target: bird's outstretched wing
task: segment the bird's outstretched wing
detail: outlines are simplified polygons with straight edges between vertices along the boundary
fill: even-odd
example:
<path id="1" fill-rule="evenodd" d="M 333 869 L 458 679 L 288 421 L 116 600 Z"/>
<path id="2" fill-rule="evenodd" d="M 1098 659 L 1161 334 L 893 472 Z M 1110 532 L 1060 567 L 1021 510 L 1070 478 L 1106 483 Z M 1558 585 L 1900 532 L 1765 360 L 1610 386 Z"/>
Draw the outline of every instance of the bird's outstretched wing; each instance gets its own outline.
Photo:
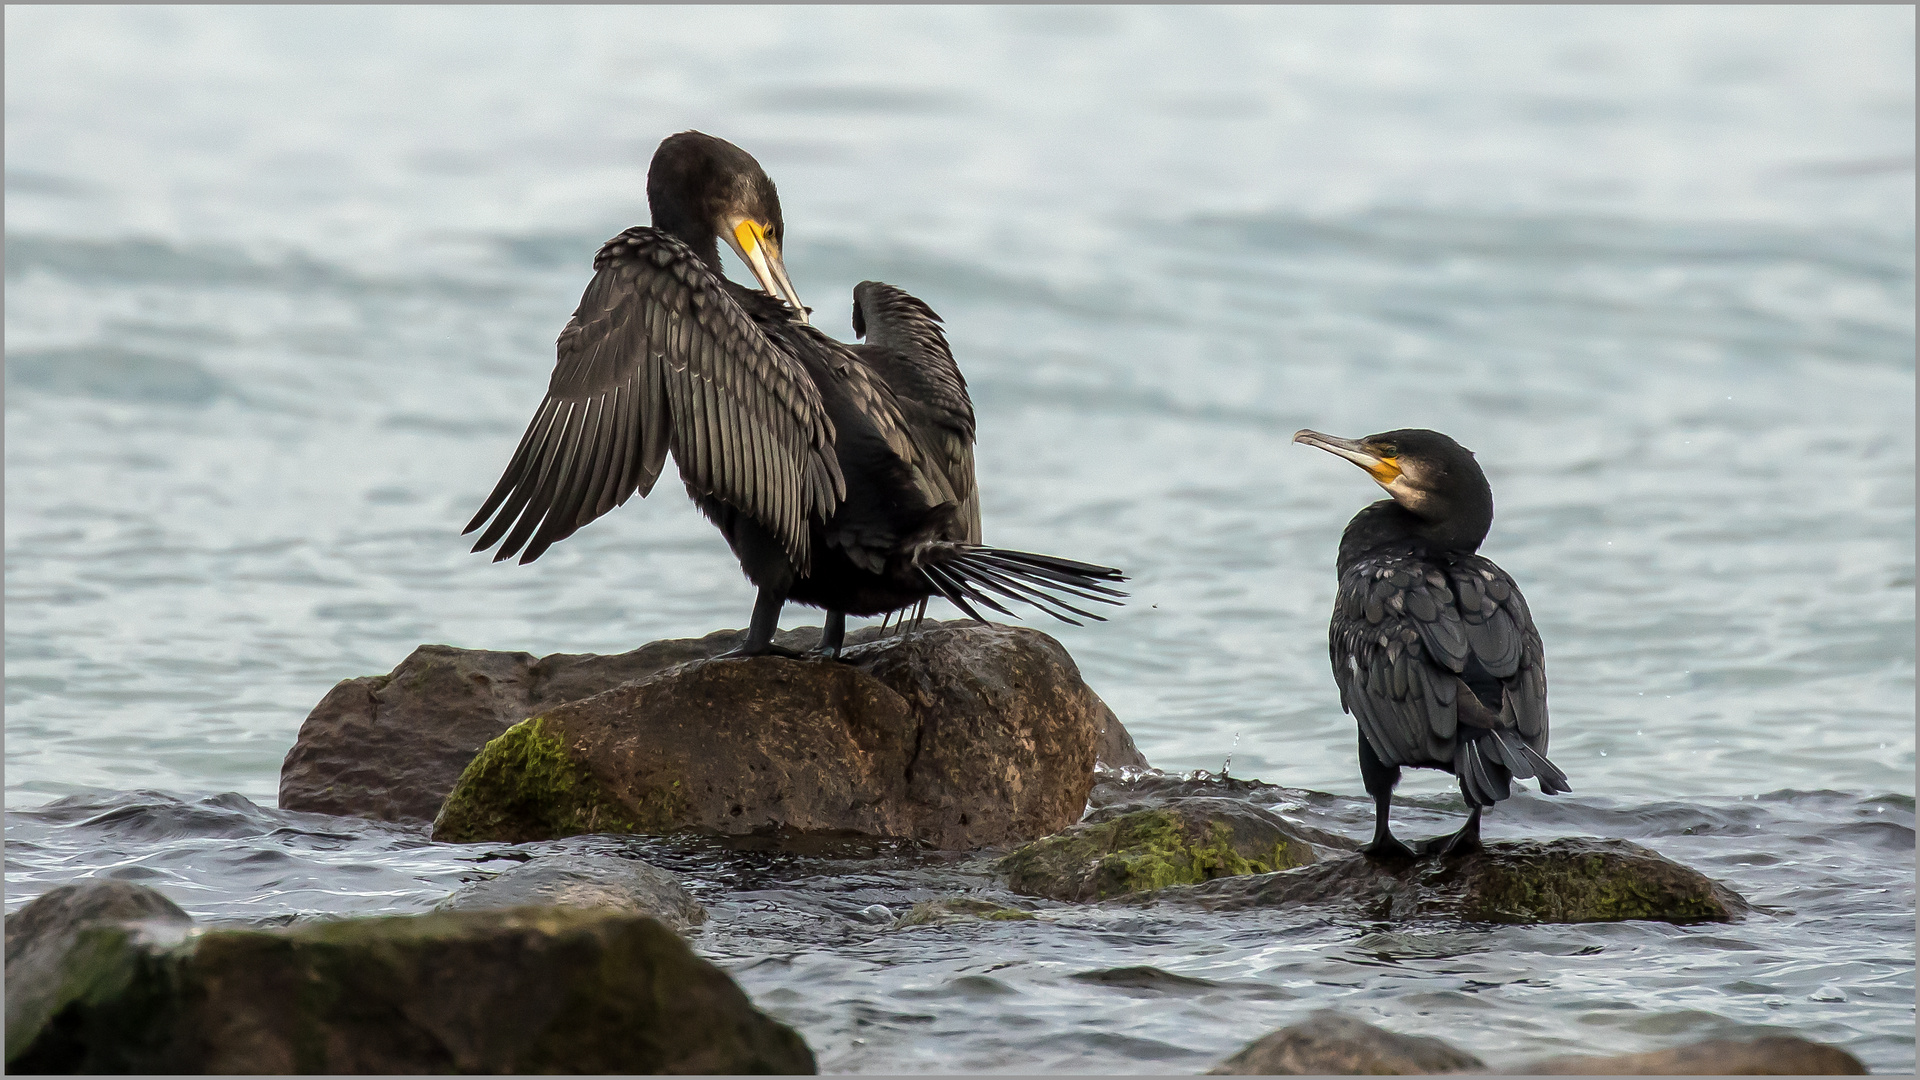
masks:
<path id="1" fill-rule="evenodd" d="M 1330 654 L 1344 709 L 1354 715 L 1375 753 L 1389 766 L 1453 762 L 1459 724 L 1494 727 L 1508 735 L 1517 733 L 1530 750 L 1544 755 L 1548 743 L 1544 649 L 1519 589 L 1501 568 L 1478 556 L 1455 557 L 1443 564 L 1408 554 L 1380 553 L 1359 559 L 1341 574 L 1330 632 Z M 1516 765 L 1516 775 L 1533 775 L 1526 765 Z"/>
<path id="2" fill-rule="evenodd" d="M 641 226 L 607 241 L 594 260 L 595 273 L 576 312 L 558 339 L 558 356 L 548 392 L 494 491 L 464 531 L 471 532 L 493 518 L 473 550 L 500 544 L 496 562 L 522 550 L 520 562 L 532 562 L 551 545 L 639 492 L 643 497 L 652 489 L 670 449 L 688 488 L 740 509 L 776 534 L 803 573 L 809 565 L 808 517 L 830 515 L 845 491 L 833 447 L 835 434 L 816 385 L 796 359 L 777 348 L 725 290 L 723 283 L 684 242 Z"/>
<path id="3" fill-rule="evenodd" d="M 918 460 L 913 462 L 931 504 L 953 502 L 964 535 L 951 538 L 959 543 L 981 543 L 980 507 L 974 472 L 973 445 L 975 434 L 974 414 L 966 386 L 940 325 L 942 320 L 927 304 L 892 285 L 866 280 L 854 288 L 853 329 L 867 343 L 859 355 L 886 381 Z"/>

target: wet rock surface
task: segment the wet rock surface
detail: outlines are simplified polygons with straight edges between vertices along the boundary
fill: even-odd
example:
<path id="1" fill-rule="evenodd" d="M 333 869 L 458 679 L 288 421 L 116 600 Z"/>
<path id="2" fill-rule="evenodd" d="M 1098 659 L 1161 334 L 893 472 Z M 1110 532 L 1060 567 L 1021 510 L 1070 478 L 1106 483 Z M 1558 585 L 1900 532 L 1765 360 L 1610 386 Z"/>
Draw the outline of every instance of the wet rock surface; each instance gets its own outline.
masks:
<path id="1" fill-rule="evenodd" d="M 538 658 L 529 653 L 462 649 L 444 645 L 421 645 L 389 674 L 343 680 L 310 712 L 282 766 L 278 802 L 282 809 L 401 822 L 430 823 L 467 765 L 485 745 L 522 720 L 562 704 L 585 699 L 691 661 L 709 659 L 738 646 L 746 632 L 727 629 L 696 639 L 664 639 L 620 655 L 554 654 Z M 1113 767 L 1146 768 L 1147 763 L 1120 722 L 1096 696 L 1097 759 Z M 778 646 L 805 651 L 819 643 L 819 627 L 803 627 L 775 635 Z M 869 625 L 848 632 L 849 647 L 896 636 Z M 979 626 L 969 621 L 927 622 L 923 629 Z"/>
<path id="2" fill-rule="evenodd" d="M 1209 1071 L 1218 1075 L 1411 1075 L 1485 1070 L 1483 1061 L 1436 1038 L 1398 1034 L 1335 1012 L 1322 1011 L 1302 1022 L 1273 1032 L 1251 1044 Z"/>
<path id="3" fill-rule="evenodd" d="M 645 916 L 551 906 L 318 922 L 277 930 L 210 929 L 168 940 L 147 939 L 125 924 L 96 923 L 78 934 L 85 948 L 63 964 L 78 991 L 35 1029 L 9 1034 L 9 1072 L 399 1073 L 403 1072 L 812 1073 L 813 1056 L 797 1033 L 759 1012 L 726 974 L 693 954 L 673 931 Z"/>
<path id="4" fill-rule="evenodd" d="M 1678 923 L 1735 920 L 1749 909 L 1745 901 L 1731 890 L 1699 873 L 1629 841 L 1575 837 L 1544 841 L 1500 841 L 1487 843 L 1484 851 L 1459 858 L 1425 857 L 1409 864 L 1382 863 L 1357 855 L 1326 860 L 1302 869 L 1163 890 L 1141 900 L 1195 904 L 1208 910 L 1227 911 L 1267 906 L 1336 904 L 1363 918 L 1392 921 L 1438 916 L 1488 923 L 1570 923 L 1652 920 Z"/>
<path id="5" fill-rule="evenodd" d="M 1093 781 L 1104 707 L 1058 642 L 1032 629 L 954 621 L 850 648 L 844 662 L 766 657 L 692 663 L 539 713 L 487 744 L 462 774 L 434 822 L 435 840 L 524 842 L 588 832 L 756 834 L 830 834 L 909 839 L 950 851 L 1019 842 L 1061 830 L 1080 816 Z M 710 634 L 715 653 L 731 646 L 733 639 Z"/>
<path id="6" fill-rule="evenodd" d="M 495 877 L 464 888 L 439 905 L 438 910 L 482 910 L 546 904 L 647 915 L 683 932 L 706 920 L 706 911 L 674 876 L 643 861 L 612 856 L 562 855 L 542 858 L 509 869 Z"/>
<path id="7" fill-rule="evenodd" d="M 1121 803 L 1096 809 L 1080 824 L 1017 849 L 994 863 L 1015 893 L 1066 901 L 1093 901 L 1232 876 L 1269 873 L 1316 863 L 1322 856 L 1315 843 L 1296 828 L 1265 809 L 1229 798 L 1185 797 L 1142 803 Z"/>

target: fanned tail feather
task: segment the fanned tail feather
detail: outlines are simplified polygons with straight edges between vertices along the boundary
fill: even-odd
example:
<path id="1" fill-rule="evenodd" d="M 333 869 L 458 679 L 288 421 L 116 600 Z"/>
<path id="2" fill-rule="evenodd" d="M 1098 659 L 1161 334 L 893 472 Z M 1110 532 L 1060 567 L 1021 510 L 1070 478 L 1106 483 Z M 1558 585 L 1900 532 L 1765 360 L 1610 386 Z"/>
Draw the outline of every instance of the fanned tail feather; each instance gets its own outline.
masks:
<path id="1" fill-rule="evenodd" d="M 1050 556 L 1002 549 L 940 543 L 928 546 L 922 554 L 919 572 L 934 590 L 976 621 L 983 621 L 974 603 L 1011 617 L 1012 613 L 993 596 L 1026 603 L 1070 625 L 1084 625 L 1073 615 L 1104 622 L 1104 617 L 1070 603 L 1064 597 L 1119 606 L 1127 594 L 1104 584 L 1128 580 L 1118 569 Z"/>
<path id="2" fill-rule="evenodd" d="M 1571 793 L 1571 786 L 1564 772 L 1539 753 L 1523 742 L 1516 742 L 1515 745 L 1520 755 L 1526 758 L 1535 771 L 1541 791 L 1545 794 Z"/>
<path id="3" fill-rule="evenodd" d="M 1570 792 L 1571 788 L 1566 775 L 1545 757 L 1522 740 L 1500 731 L 1491 731 L 1493 743 L 1497 744 L 1498 755 L 1514 777 L 1522 779 L 1536 779 L 1543 794 L 1549 795 Z"/>

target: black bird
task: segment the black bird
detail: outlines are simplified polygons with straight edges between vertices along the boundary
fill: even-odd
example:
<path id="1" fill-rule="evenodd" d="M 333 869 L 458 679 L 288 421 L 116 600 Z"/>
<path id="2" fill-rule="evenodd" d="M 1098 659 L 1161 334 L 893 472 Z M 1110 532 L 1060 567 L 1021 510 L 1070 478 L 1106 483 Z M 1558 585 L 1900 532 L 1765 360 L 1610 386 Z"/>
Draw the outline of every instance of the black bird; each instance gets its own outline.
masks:
<path id="1" fill-rule="evenodd" d="M 812 327 L 782 264 L 784 226 L 775 185 L 750 155 L 724 140 L 691 130 L 664 139 L 652 159 L 646 185 L 653 226 L 630 228 L 601 247 L 582 301 L 558 339 L 558 358 L 547 394 L 500 480 L 465 532 L 490 524 L 473 549 L 527 562 L 631 496 L 650 492 L 670 451 L 690 497 L 723 534 L 758 593 L 747 638 L 734 655 L 788 653 L 771 642 L 786 600 L 827 609 L 821 651 L 837 657 L 848 616 L 898 612 L 939 594 L 977 620 L 976 603 L 1007 614 L 988 593 L 1025 601 L 1070 623 L 1069 613 L 1098 619 L 1060 596 L 1118 604 L 1118 570 L 1053 557 L 983 547 L 973 459 L 974 416 L 962 377 L 932 308 L 891 285 L 865 281 L 854 289 L 853 327 L 866 344 L 843 344 Z M 718 248 L 722 237 L 752 270 L 764 293 L 727 280 Z"/>
<path id="2" fill-rule="evenodd" d="M 1543 794 L 1570 792 L 1566 776 L 1544 756 L 1549 742 L 1543 645 L 1520 590 L 1506 571 L 1476 553 L 1493 520 L 1492 490 L 1472 453 L 1441 432 L 1407 428 L 1350 440 L 1302 429 L 1293 439 L 1357 463 L 1393 497 L 1360 510 L 1343 533 L 1337 559 L 1339 585 L 1329 633 L 1331 662 L 1344 709 L 1358 720 L 1360 764 L 1365 787 L 1376 803 L 1376 834 L 1363 851 L 1375 857 L 1407 859 L 1415 855 L 1388 830 L 1389 802 L 1402 767 L 1438 768 L 1456 775 L 1471 816 L 1457 833 L 1415 844 L 1421 854 L 1461 854 L 1478 849 L 1481 810 L 1510 796 L 1512 778 L 1536 778 Z"/>

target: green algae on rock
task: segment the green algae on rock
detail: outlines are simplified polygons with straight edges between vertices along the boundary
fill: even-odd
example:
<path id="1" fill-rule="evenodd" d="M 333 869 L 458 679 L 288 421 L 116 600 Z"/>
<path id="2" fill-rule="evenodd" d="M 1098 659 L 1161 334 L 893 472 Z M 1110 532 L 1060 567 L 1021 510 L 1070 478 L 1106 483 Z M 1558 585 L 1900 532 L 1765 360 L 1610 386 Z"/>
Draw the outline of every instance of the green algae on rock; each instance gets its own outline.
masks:
<path id="1" fill-rule="evenodd" d="M 1213 911 L 1288 905 L 1338 904 L 1363 918 L 1386 921 L 1438 916 L 1487 923 L 1570 923 L 1645 920 L 1675 922 L 1728 921 L 1744 915 L 1749 905 L 1732 890 L 1647 848 L 1622 840 L 1576 837 L 1546 841 L 1488 842 L 1483 851 L 1453 859 L 1431 856 L 1403 864 L 1377 862 L 1358 855 L 1331 859 L 1298 870 L 1166 890 L 1144 900 L 1194 904 Z"/>
<path id="2" fill-rule="evenodd" d="M 319 1073 L 812 1073 L 816 1063 L 799 1034 L 759 1012 L 725 973 L 692 953 L 676 933 L 649 917 L 562 907 L 525 907 L 320 922 L 268 930 L 208 928 L 169 945 L 142 942 L 120 927 L 94 927 L 102 949 L 113 951 L 124 979 L 96 981 L 94 992 L 66 1003 L 6 1062 L 12 1072 Z"/>
<path id="3" fill-rule="evenodd" d="M 1315 846 L 1290 825 L 1270 812 L 1240 801 L 1215 798 L 1183 798 L 1152 806 L 1120 805 L 1097 810 L 1085 822 L 1017 849 L 994 864 L 1015 892 L 1065 901 L 1093 901 L 1226 877 L 1269 873 L 1315 863 L 1320 857 Z"/>
<path id="4" fill-rule="evenodd" d="M 544 717 L 533 717 L 516 724 L 484 746 L 464 770 L 434 821 L 433 838 L 444 843 L 489 840 L 516 843 L 595 832 L 637 832 L 672 820 L 671 786 L 635 814 L 604 790 L 588 768 L 574 761 L 564 741 Z"/>

